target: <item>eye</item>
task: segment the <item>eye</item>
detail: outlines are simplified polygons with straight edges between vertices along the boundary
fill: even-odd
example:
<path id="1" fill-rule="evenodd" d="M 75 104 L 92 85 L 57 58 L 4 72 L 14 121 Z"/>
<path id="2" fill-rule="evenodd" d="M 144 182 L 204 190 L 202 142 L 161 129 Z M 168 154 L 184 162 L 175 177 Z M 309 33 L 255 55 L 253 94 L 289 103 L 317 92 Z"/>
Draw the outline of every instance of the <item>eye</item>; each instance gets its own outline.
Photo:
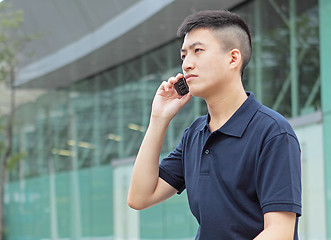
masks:
<path id="1" fill-rule="evenodd" d="M 203 51 L 204 50 L 200 48 L 196 48 L 195 51 L 195 53 Z"/>
<path id="2" fill-rule="evenodd" d="M 186 56 L 187 55 L 181 55 L 181 59 L 184 60 Z"/>

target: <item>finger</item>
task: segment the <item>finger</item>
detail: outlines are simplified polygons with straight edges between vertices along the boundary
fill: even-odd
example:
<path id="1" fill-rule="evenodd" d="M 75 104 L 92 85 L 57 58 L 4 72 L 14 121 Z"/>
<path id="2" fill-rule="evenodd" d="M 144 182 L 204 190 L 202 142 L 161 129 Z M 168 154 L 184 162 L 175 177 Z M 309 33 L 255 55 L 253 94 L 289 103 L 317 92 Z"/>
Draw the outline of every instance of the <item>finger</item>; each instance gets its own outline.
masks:
<path id="1" fill-rule="evenodd" d="M 181 101 L 183 105 L 185 105 L 192 99 L 192 95 L 189 93 L 181 97 Z"/>
<path id="2" fill-rule="evenodd" d="M 172 84 L 176 83 L 179 79 L 183 78 L 185 76 L 181 73 L 179 73 L 175 76 L 177 77 L 172 77 L 168 79 L 168 83 L 169 82 Z"/>
<path id="3" fill-rule="evenodd" d="M 168 79 L 168 83 L 172 84 L 172 85 L 178 81 L 176 77 L 171 77 Z"/>
<path id="4" fill-rule="evenodd" d="M 160 87 L 160 89 L 165 91 L 169 91 L 169 89 L 170 89 L 174 86 L 172 84 L 166 81 L 163 81 Z"/>
<path id="5" fill-rule="evenodd" d="M 176 76 L 177 80 L 184 77 L 185 76 L 181 73 L 178 73 Z"/>

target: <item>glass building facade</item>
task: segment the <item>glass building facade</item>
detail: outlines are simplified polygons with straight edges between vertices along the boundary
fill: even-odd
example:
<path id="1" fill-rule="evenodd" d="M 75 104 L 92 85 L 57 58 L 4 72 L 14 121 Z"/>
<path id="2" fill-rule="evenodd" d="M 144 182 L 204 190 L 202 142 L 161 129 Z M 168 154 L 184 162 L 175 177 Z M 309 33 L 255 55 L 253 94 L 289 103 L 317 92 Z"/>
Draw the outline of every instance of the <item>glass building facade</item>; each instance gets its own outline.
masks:
<path id="1" fill-rule="evenodd" d="M 156 90 L 161 82 L 181 71 L 181 61 L 179 55 L 182 40 L 174 39 L 138 56 L 62 88 L 50 89 L 35 101 L 19 106 L 16 110 L 14 142 L 14 152 L 23 152 L 25 157 L 9 170 L 5 199 L 6 240 L 45 239 L 194 239 L 197 228 L 197 223 L 190 212 L 185 194 L 176 196 L 157 206 L 138 212 L 128 208 L 126 200 L 133 163 L 148 124 L 152 101 Z M 242 80 L 247 91 L 252 91 L 263 104 L 281 113 L 290 120 L 299 138 L 302 150 L 303 212 L 299 225 L 301 239 L 322 240 L 331 239 L 330 227 L 331 207 L 328 203 L 330 199 L 331 186 L 327 171 L 330 167 L 331 153 L 322 146 L 330 142 L 330 136 L 326 136 L 327 127 L 331 125 L 330 110 L 325 110 L 324 106 L 331 107 L 327 100 L 331 87 L 325 79 L 331 77 L 327 64 L 331 58 L 321 51 L 321 43 L 331 36 L 329 29 L 331 22 L 327 13 L 320 19 L 320 14 L 324 8 L 330 10 L 330 1 L 326 0 L 251 0 L 230 9 L 243 17 L 251 27 L 253 44 L 253 55 Z M 198 116 L 208 113 L 204 101 L 194 97 L 174 119 L 168 129 L 161 157 L 165 155 L 177 145 L 185 128 Z"/>

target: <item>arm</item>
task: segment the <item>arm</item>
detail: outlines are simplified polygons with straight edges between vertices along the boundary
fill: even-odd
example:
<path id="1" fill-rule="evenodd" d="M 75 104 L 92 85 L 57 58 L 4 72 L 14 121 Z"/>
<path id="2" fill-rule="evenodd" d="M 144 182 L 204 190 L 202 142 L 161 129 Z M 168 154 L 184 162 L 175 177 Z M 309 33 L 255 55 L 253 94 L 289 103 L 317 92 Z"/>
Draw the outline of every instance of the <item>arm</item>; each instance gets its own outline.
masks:
<path id="1" fill-rule="evenodd" d="M 296 213 L 290 212 L 269 212 L 265 214 L 264 215 L 264 230 L 253 240 L 293 240 L 293 238 L 296 220 Z"/>
<path id="2" fill-rule="evenodd" d="M 288 133 L 283 133 L 272 137 L 264 147 L 260 156 L 259 161 L 256 182 L 258 197 L 264 212 L 264 230 L 257 236 L 255 240 L 259 240 L 264 239 L 268 240 L 277 239 L 288 239 L 293 240 L 296 221 L 296 216 L 301 214 L 301 165 L 300 156 L 301 154 L 299 144 L 295 136 Z"/>
<path id="3" fill-rule="evenodd" d="M 175 194 L 178 191 L 159 177 L 159 158 L 168 125 L 172 119 L 187 102 L 191 99 L 191 95 L 179 96 L 174 89 L 173 85 L 178 79 L 182 77 L 182 74 L 178 74 L 177 76 L 169 79 L 168 82 L 163 82 L 157 91 L 153 101 L 151 116 L 149 126 L 137 156 L 133 170 L 128 196 L 128 202 L 129 206 L 135 209 L 144 209 L 159 203 Z"/>

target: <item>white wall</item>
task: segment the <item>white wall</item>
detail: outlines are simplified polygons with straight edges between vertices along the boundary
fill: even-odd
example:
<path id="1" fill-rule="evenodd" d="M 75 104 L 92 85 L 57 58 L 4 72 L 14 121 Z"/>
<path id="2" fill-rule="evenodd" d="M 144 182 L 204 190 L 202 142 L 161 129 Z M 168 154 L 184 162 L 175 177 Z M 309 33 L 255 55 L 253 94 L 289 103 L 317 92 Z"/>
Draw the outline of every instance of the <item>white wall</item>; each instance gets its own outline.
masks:
<path id="1" fill-rule="evenodd" d="M 139 212 L 132 209 L 128 207 L 127 200 L 127 195 L 130 183 L 133 165 L 132 163 L 134 159 L 129 159 L 129 161 L 122 161 L 123 163 L 119 161 L 113 164 L 114 169 L 113 176 L 114 186 L 113 184 L 114 192 L 114 240 L 135 240 L 139 239 L 140 235 L 139 230 Z"/>
<path id="2" fill-rule="evenodd" d="M 294 128 L 301 145 L 302 155 L 302 176 L 303 192 L 302 196 L 303 204 L 303 214 L 300 219 L 299 230 L 301 240 L 326 240 L 326 215 L 325 202 L 324 169 L 323 146 L 323 127 L 322 123 L 312 123 L 307 125 Z"/>

